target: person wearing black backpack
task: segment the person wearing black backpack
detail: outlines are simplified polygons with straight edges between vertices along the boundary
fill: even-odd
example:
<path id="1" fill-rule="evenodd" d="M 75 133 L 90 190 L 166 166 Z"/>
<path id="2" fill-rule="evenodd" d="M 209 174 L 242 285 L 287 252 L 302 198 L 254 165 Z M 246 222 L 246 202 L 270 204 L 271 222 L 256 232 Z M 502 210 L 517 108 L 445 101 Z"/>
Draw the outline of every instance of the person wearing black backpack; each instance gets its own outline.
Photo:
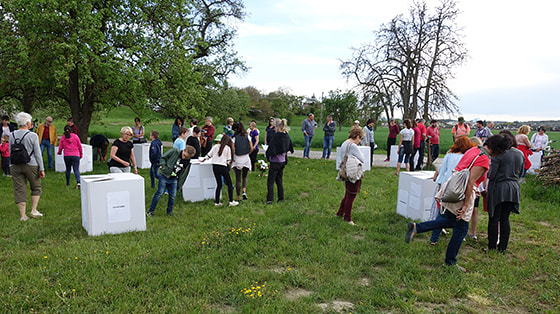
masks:
<path id="1" fill-rule="evenodd" d="M 16 203 L 20 212 L 20 221 L 26 221 L 29 217 L 36 218 L 43 216 L 37 209 L 42 190 L 40 179 L 45 177 L 44 167 L 40 148 L 38 135 L 30 130 L 33 126 L 32 121 L 32 117 L 28 113 L 20 112 L 15 117 L 19 129 L 11 133 L 9 141 L 10 146 L 11 166 L 11 171 L 14 188 L 15 203 Z M 31 192 L 31 212 L 28 217 L 26 213 L 27 187 L 27 181 L 29 181 Z"/>

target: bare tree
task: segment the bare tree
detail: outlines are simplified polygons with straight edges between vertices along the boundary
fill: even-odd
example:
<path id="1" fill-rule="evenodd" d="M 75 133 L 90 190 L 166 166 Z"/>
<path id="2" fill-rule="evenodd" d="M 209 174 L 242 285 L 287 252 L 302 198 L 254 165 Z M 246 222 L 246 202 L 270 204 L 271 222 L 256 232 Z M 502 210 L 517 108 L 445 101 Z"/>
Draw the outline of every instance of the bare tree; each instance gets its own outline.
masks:
<path id="1" fill-rule="evenodd" d="M 405 118 L 414 118 L 420 115 L 427 120 L 434 112 L 451 112 L 457 109 L 454 102 L 457 98 L 447 86 L 447 81 L 453 77 L 453 68 L 463 63 L 468 55 L 461 40 L 460 30 L 454 22 L 459 13 L 453 0 L 443 0 L 432 15 L 424 1 L 415 2 L 411 8 L 408 17 L 398 15 L 374 33 L 374 42 L 357 49 L 352 59 L 341 63 L 341 71 L 348 79 L 355 79 L 364 93 L 372 93 L 378 96 L 383 105 L 388 119 L 393 118 L 395 106 L 400 108 Z"/>

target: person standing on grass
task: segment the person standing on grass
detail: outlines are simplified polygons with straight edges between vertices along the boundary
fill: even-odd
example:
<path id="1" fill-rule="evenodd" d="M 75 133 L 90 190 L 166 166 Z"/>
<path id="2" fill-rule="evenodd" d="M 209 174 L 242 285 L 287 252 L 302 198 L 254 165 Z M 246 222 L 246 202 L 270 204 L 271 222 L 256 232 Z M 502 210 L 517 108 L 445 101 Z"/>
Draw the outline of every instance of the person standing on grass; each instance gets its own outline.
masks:
<path id="1" fill-rule="evenodd" d="M 10 171 L 11 171 L 14 188 L 14 197 L 20 213 L 20 221 L 26 221 L 29 217 L 36 218 L 43 216 L 37 209 L 42 192 L 41 179 L 45 177 L 44 167 L 40 148 L 38 135 L 30 131 L 33 127 L 32 120 L 32 116 L 24 112 L 19 112 L 15 118 L 20 129 L 13 131 L 10 135 L 9 144 L 12 149 L 16 140 L 24 145 L 30 160 L 26 163 L 19 163 L 14 157 L 13 151 L 10 151 L 11 161 Z M 31 190 L 31 212 L 28 218 L 26 214 L 27 190 L 27 180 Z"/>
<path id="2" fill-rule="evenodd" d="M 435 193 L 439 191 L 441 187 L 452 175 L 453 171 L 457 166 L 466 151 L 467 151 L 476 145 L 466 137 L 460 137 L 452 146 L 443 159 L 441 164 L 434 174 L 433 179 L 436 182 L 437 186 Z M 430 245 L 435 246 L 439 240 L 442 229 L 439 228 L 432 231 L 430 242 Z M 433 206 L 433 210 L 431 214 L 431 220 L 435 220 L 440 214 L 439 206 Z"/>
<path id="3" fill-rule="evenodd" d="M 372 166 L 373 164 L 373 158 L 375 146 L 374 133 L 373 126 L 375 122 L 374 119 L 371 118 L 367 120 L 366 124 L 363 128 L 364 135 L 359 144 L 359 145 L 366 146 L 370 147 L 370 162 Z"/>
<path id="4" fill-rule="evenodd" d="M 150 140 L 151 140 L 149 152 L 149 157 L 151 165 L 150 170 L 150 177 L 151 189 L 155 188 L 156 178 L 157 180 L 160 159 L 162 155 L 162 143 L 159 137 L 159 132 L 156 130 L 152 130 L 150 133 Z"/>
<path id="5" fill-rule="evenodd" d="M 467 234 L 466 238 L 471 240 L 478 241 L 476 234 L 479 218 L 479 211 L 478 211 L 480 203 L 480 197 L 481 195 L 479 185 L 476 186 L 476 195 L 472 214 L 469 227 L 469 231 Z M 474 136 L 468 139 L 473 143 L 474 146 L 482 147 L 482 140 L 478 137 Z M 482 186 L 487 180 L 486 175 L 483 175 Z"/>
<path id="6" fill-rule="evenodd" d="M 437 125 L 438 120 L 431 120 L 431 124 L 430 125 L 427 129 L 426 133 L 430 143 L 430 152 L 432 164 L 438 157 L 439 155 L 439 140 L 440 132 Z"/>
<path id="7" fill-rule="evenodd" d="M 187 136 L 186 145 L 191 146 L 195 149 L 195 153 L 192 159 L 197 159 L 200 157 L 201 153 L 200 137 L 201 135 L 201 128 L 197 126 L 195 126 L 192 131 L 192 135 L 188 137 Z"/>
<path id="8" fill-rule="evenodd" d="M 60 155 L 64 152 L 64 161 L 66 169 L 65 173 L 66 179 L 66 186 L 70 186 L 70 174 L 71 170 L 73 171 L 77 182 L 76 187 L 78 189 L 80 189 L 80 160 L 83 156 L 83 152 L 81 143 L 79 138 L 76 134 L 72 132 L 71 126 L 67 125 L 64 128 L 64 133 L 60 140 L 59 148 L 57 154 Z"/>
<path id="9" fill-rule="evenodd" d="M 233 128 L 232 128 L 234 121 L 234 119 L 230 117 L 229 116 L 226 120 L 226 124 L 223 129 L 222 135 L 225 136 L 232 137 L 234 134 Z"/>
<path id="10" fill-rule="evenodd" d="M 512 148 L 512 143 L 509 137 L 499 134 L 488 138 L 485 144 L 486 149 L 492 158 L 488 175 L 487 206 L 489 215 L 488 228 L 488 250 L 497 250 L 502 254 L 507 250 L 510 234 L 510 224 L 509 219 L 510 213 L 514 213 L 519 214 L 520 204 L 520 189 L 519 180 L 524 171 L 524 154 L 517 149 Z M 498 242 L 498 232 L 499 234 L 499 245 Z"/>
<path id="11" fill-rule="evenodd" d="M 425 148 L 427 136 L 427 132 L 426 128 L 424 124 L 425 120 L 421 118 L 420 118 L 416 120 L 417 122 L 417 126 L 420 131 L 420 146 L 418 151 L 419 155 L 418 161 L 416 165 L 415 170 L 421 171 L 423 167 L 424 161 Z"/>
<path id="12" fill-rule="evenodd" d="M 209 116 L 205 118 L 205 125 L 202 127 L 200 141 L 201 139 L 201 152 L 200 156 L 204 156 L 209 152 L 212 147 L 212 143 L 214 138 L 215 130 L 214 126 L 212 124 L 212 117 Z"/>
<path id="13" fill-rule="evenodd" d="M 212 147 L 212 148 L 205 157 L 203 157 L 201 161 L 209 160 L 211 157 L 213 170 L 217 185 L 215 195 L 215 206 L 220 206 L 224 205 L 220 202 L 222 192 L 223 180 L 228 188 L 229 206 L 237 206 L 239 203 L 233 199 L 233 192 L 234 188 L 232 182 L 229 171 L 229 166 L 234 159 L 233 143 L 231 137 L 224 135 L 221 136 L 220 142 Z"/>
<path id="14" fill-rule="evenodd" d="M 172 142 L 176 142 L 174 141 L 180 136 L 179 132 L 179 128 L 184 126 L 184 121 L 182 118 L 178 117 L 177 117 L 174 122 L 172 126 Z"/>
<path id="15" fill-rule="evenodd" d="M 457 138 L 461 136 L 465 136 L 469 137 L 470 133 L 470 129 L 469 125 L 465 123 L 464 117 L 458 117 L 458 122 L 452 129 L 453 140 L 456 141 Z"/>
<path id="16" fill-rule="evenodd" d="M 256 121 L 252 120 L 249 126 L 249 135 L 251 139 L 251 143 L 253 146 L 253 150 L 250 154 L 251 164 L 251 171 L 255 171 L 255 165 L 257 161 L 257 157 L 259 149 L 259 131 L 256 127 Z"/>
<path id="17" fill-rule="evenodd" d="M 413 124 L 412 130 L 414 131 L 413 146 L 413 152 L 411 156 L 410 163 L 410 171 L 412 171 L 416 170 L 415 164 L 415 156 L 416 156 L 419 152 L 422 140 L 421 133 L 420 129 L 419 129 L 416 121 L 412 119 L 412 126 Z M 417 159 L 418 163 L 422 157 L 418 154 L 418 161 Z"/>
<path id="18" fill-rule="evenodd" d="M 194 148 L 187 146 L 183 151 L 173 148 L 172 148 L 165 153 L 160 159 L 158 181 L 158 188 L 152 199 L 147 215 L 147 216 L 152 217 L 154 216 L 155 209 L 159 200 L 166 190 L 168 192 L 168 202 L 166 211 L 168 216 L 173 216 L 173 208 L 176 195 L 178 179 L 182 174 L 184 172 L 189 170 L 183 167 L 183 161 L 188 160 L 193 156 L 195 152 Z"/>
<path id="19" fill-rule="evenodd" d="M 548 144 L 549 138 L 548 140 L 548 135 L 545 134 L 546 130 L 544 126 L 540 126 L 538 129 L 538 133 L 533 134 L 530 141 L 532 146 L 532 150 L 539 153 L 541 156 L 541 161 L 544 154 L 544 150 Z"/>
<path id="20" fill-rule="evenodd" d="M 97 161 L 99 155 L 99 160 L 100 162 L 104 162 L 106 161 L 106 157 L 107 151 L 109 144 L 109 140 L 104 135 L 100 134 L 96 134 L 90 138 L 90 145 L 92 146 L 93 150 L 93 161 Z"/>
<path id="21" fill-rule="evenodd" d="M 47 152 L 48 162 L 48 168 L 51 169 L 53 168 L 53 154 L 54 148 L 57 144 L 58 140 L 56 127 L 52 124 L 53 122 L 53 117 L 47 116 L 44 123 L 39 124 L 37 128 L 37 134 L 39 138 L 40 142 L 40 148 L 41 154 L 44 154 L 45 148 Z"/>
<path id="22" fill-rule="evenodd" d="M 461 159 L 454 171 L 460 171 L 464 169 L 469 169 L 469 176 L 467 185 L 464 193 L 465 200 L 455 203 L 447 203 L 440 200 L 442 193 L 441 189 L 435 197 L 440 201 L 441 211 L 443 214 L 439 215 L 435 220 L 419 223 L 408 222 L 407 230 L 405 236 L 405 242 L 409 243 L 413 236 L 419 233 L 445 228 L 453 228 L 453 233 L 448 245 L 445 260 L 445 266 L 454 266 L 463 272 L 467 270 L 457 264 L 457 255 L 468 231 L 469 224 L 474 206 L 474 202 L 478 185 L 485 179 L 484 176 L 489 167 L 489 159 L 479 147 L 473 147 L 466 152 Z"/>
<path id="23" fill-rule="evenodd" d="M 187 137 L 188 129 L 184 127 L 180 127 L 179 130 L 179 137 L 174 141 L 173 146 L 173 147 L 178 149 L 181 151 L 185 149 L 186 145 L 186 141 Z"/>
<path id="24" fill-rule="evenodd" d="M 395 145 L 397 137 L 400 131 L 398 124 L 396 124 L 394 119 L 390 119 L 389 126 L 389 132 L 387 140 L 387 155 L 385 160 L 383 161 L 387 162 L 390 161 L 391 146 Z"/>
<path id="25" fill-rule="evenodd" d="M 193 135 L 193 131 L 196 126 L 197 126 L 198 122 L 198 120 L 193 118 L 191 118 L 190 123 L 190 127 L 188 129 L 187 135 L 187 139 L 191 136 Z"/>
<path id="26" fill-rule="evenodd" d="M 145 132 L 144 126 L 141 125 L 141 122 L 139 117 L 134 118 L 135 124 L 132 128 L 133 132 L 133 141 L 132 139 L 133 144 L 140 143 L 146 143 L 146 139 L 144 138 Z"/>
<path id="27" fill-rule="evenodd" d="M 275 130 L 274 121 L 276 120 L 272 117 L 270 117 L 268 123 L 267 127 L 265 129 L 265 145 L 269 145 L 270 141 L 274 135 L 276 131 Z"/>
<path id="28" fill-rule="evenodd" d="M 309 155 L 312 139 L 314 135 L 315 129 L 317 128 L 317 124 L 314 120 L 314 114 L 310 113 L 307 119 L 303 120 L 302 125 L 302 130 L 304 137 L 305 141 L 305 145 L 303 154 L 303 158 L 305 158 L 310 159 Z"/>
<path id="29" fill-rule="evenodd" d="M 491 134 L 488 133 L 488 129 L 484 126 L 484 122 L 482 120 L 478 120 L 476 123 L 477 130 L 476 128 L 475 132 L 475 136 L 481 139 L 481 140 L 483 144 L 486 140 Z"/>
<path id="30" fill-rule="evenodd" d="M 524 183 L 527 170 L 531 168 L 532 163 L 529 159 L 529 155 L 532 155 L 533 153 L 531 150 L 532 146 L 529 140 L 528 135 L 530 131 L 530 127 L 526 125 L 522 125 L 518 130 L 517 134 L 515 137 L 517 145 L 517 149 L 519 149 L 523 154 L 525 158 L 525 162 L 524 165 L 525 169 L 521 177 L 520 183 Z"/>
<path id="31" fill-rule="evenodd" d="M 253 147 L 250 136 L 248 134 L 242 122 L 235 122 L 233 128 L 235 133 L 232 139 L 234 148 L 234 159 L 232 163 L 232 168 L 236 178 L 235 183 L 237 198 L 239 202 L 242 196 L 244 201 L 248 199 L 246 192 L 248 174 L 251 169 L 251 160 L 249 156 L 253 152 Z"/>
<path id="32" fill-rule="evenodd" d="M 406 119 L 403 121 L 404 127 L 400 132 L 400 137 L 398 146 L 397 151 L 398 156 L 397 169 L 395 175 L 399 175 L 403 159 L 406 166 L 406 171 L 410 171 L 410 159 L 413 152 L 413 148 L 414 132 L 412 129 L 412 123 L 410 119 Z"/>
<path id="33" fill-rule="evenodd" d="M 277 186 L 278 202 L 284 201 L 283 172 L 285 167 L 288 163 L 288 157 L 287 152 L 294 152 L 292 141 L 288 133 L 289 131 L 286 119 L 275 119 L 274 123 L 276 130 L 275 136 L 273 136 L 267 149 L 265 155 L 270 164 L 269 174 L 267 180 L 267 197 L 266 204 L 269 205 L 273 203 L 274 195 L 274 184 L 276 183 Z"/>
<path id="34" fill-rule="evenodd" d="M 355 182 L 345 181 L 345 194 L 342 200 L 337 213 L 336 216 L 343 217 L 344 221 L 351 225 L 355 225 L 351 218 L 351 213 L 354 201 L 360 190 L 361 184 L 361 178 Z M 352 127 L 350 131 L 348 139 L 341 145 L 341 151 L 348 152 L 348 156 L 354 156 L 363 163 L 365 162 L 365 157 L 358 147 L 358 145 L 364 136 L 365 132 L 358 127 Z"/>
<path id="35" fill-rule="evenodd" d="M 71 127 L 72 133 L 73 133 L 79 136 L 79 130 L 77 126 L 75 125 L 72 117 L 71 117 L 67 119 L 67 125 Z"/>
<path id="36" fill-rule="evenodd" d="M 334 137 L 336 129 L 336 122 L 333 121 L 331 115 L 327 115 L 326 122 L 323 128 L 324 133 L 323 146 L 323 150 L 322 159 L 326 159 L 329 160 L 331 154 Z"/>
<path id="37" fill-rule="evenodd" d="M 138 174 L 136 162 L 133 149 L 134 147 L 133 143 L 129 140 L 133 137 L 132 129 L 129 127 L 123 127 L 120 132 L 121 136 L 120 138 L 115 140 L 111 148 L 110 153 L 110 161 L 108 162 L 108 166 L 111 173 L 131 173 L 131 165 L 133 168 L 134 174 Z"/>
<path id="38" fill-rule="evenodd" d="M 2 160 L 2 169 L 4 172 L 4 176 L 11 177 L 10 170 L 10 161 L 9 140 L 9 135 L 2 135 L 1 137 L 0 152 Z"/>

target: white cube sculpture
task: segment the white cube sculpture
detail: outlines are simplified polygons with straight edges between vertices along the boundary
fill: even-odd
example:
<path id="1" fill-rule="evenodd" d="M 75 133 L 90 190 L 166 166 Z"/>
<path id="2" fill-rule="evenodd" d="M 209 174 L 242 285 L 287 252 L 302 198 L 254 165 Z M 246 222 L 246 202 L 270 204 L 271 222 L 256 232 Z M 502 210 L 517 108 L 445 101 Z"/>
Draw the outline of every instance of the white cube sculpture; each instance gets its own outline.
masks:
<path id="1" fill-rule="evenodd" d="M 184 201 L 196 202 L 215 198 L 215 193 L 217 185 L 212 168 L 211 159 L 201 163 L 199 160 L 191 160 L 191 166 L 190 171 L 183 186 L 181 187 Z"/>
<path id="2" fill-rule="evenodd" d="M 432 205 L 434 200 L 434 196 L 437 185 L 433 180 L 434 171 L 420 171 L 416 172 L 400 172 L 399 179 L 397 205 L 396 212 L 402 216 L 410 218 L 414 220 L 427 221 L 431 218 Z"/>
<path id="3" fill-rule="evenodd" d="M 81 195 L 82 217 L 82 224 L 89 236 L 95 236 L 103 234 L 115 234 L 133 231 L 146 231 L 146 225 L 145 200 L 144 187 L 144 177 L 130 173 L 111 173 L 104 175 L 90 175 L 81 177 Z"/>
<path id="4" fill-rule="evenodd" d="M 90 172 L 93 171 L 93 149 L 91 145 L 82 144 L 83 156 L 80 160 L 80 165 L 79 169 L 80 173 Z M 58 147 L 55 147 L 55 172 L 66 172 L 66 167 L 64 161 L 64 152 L 60 155 L 57 154 L 58 150 Z"/>
<path id="5" fill-rule="evenodd" d="M 358 147 L 364 156 L 365 157 L 365 161 L 362 166 L 363 170 L 367 171 L 371 170 L 371 156 L 370 147 L 368 146 L 358 146 Z M 336 170 L 339 170 L 340 168 L 339 166 L 343 159 L 346 153 L 346 150 L 342 150 L 341 147 L 337 147 L 336 150 Z"/>

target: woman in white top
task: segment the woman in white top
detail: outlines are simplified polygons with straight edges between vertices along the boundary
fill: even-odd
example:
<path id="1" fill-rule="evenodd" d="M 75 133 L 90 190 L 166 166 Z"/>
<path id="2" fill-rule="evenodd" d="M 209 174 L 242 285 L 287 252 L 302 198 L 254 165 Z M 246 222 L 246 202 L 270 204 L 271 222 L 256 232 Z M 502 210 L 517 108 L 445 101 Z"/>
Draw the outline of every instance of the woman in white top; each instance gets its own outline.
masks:
<path id="1" fill-rule="evenodd" d="M 341 202 L 339 209 L 336 215 L 342 218 L 351 225 L 355 225 L 351 218 L 351 213 L 354 201 L 360 190 L 361 184 L 361 179 L 352 184 L 350 181 L 345 181 L 345 195 Z M 352 127 L 349 134 L 349 137 L 341 146 L 340 150 L 346 152 L 349 144 L 348 155 L 350 156 L 354 156 L 363 163 L 365 162 L 365 158 L 363 154 L 357 146 L 364 136 L 365 132 L 359 127 Z"/>
<path id="2" fill-rule="evenodd" d="M 215 206 L 221 206 L 222 204 L 220 201 L 222 189 L 222 177 L 228 187 L 229 205 L 231 206 L 235 206 L 239 204 L 238 202 L 233 200 L 233 186 L 228 167 L 234 159 L 233 150 L 233 144 L 231 138 L 228 136 L 223 136 L 218 144 L 213 146 L 206 156 L 199 160 L 203 161 L 211 158 L 211 160 L 213 167 L 213 171 L 217 184 L 215 196 Z"/>
<path id="3" fill-rule="evenodd" d="M 398 150 L 397 148 L 398 158 L 397 169 L 395 175 L 398 176 L 401 168 L 401 164 L 404 157 L 404 162 L 406 166 L 406 171 L 410 171 L 410 159 L 414 157 L 412 156 L 413 150 L 414 131 L 412 128 L 412 121 L 406 118 L 403 122 L 405 127 L 400 132 Z"/>
<path id="4" fill-rule="evenodd" d="M 253 146 L 250 138 L 242 122 L 237 122 L 233 124 L 234 135 L 232 138 L 234 145 L 234 160 L 232 163 L 232 168 L 235 174 L 236 181 L 235 185 L 238 202 L 243 196 L 243 200 L 247 200 L 246 187 L 247 189 L 247 180 L 248 174 L 251 170 L 251 162 L 250 155 L 253 150 Z"/>
<path id="5" fill-rule="evenodd" d="M 544 126 L 540 126 L 538 129 L 538 133 L 533 134 L 530 141 L 532 146 L 532 150 L 540 153 L 541 155 L 541 159 L 544 154 L 544 150 L 548 144 L 549 138 L 548 140 L 548 136 L 545 133 L 546 130 Z"/>

